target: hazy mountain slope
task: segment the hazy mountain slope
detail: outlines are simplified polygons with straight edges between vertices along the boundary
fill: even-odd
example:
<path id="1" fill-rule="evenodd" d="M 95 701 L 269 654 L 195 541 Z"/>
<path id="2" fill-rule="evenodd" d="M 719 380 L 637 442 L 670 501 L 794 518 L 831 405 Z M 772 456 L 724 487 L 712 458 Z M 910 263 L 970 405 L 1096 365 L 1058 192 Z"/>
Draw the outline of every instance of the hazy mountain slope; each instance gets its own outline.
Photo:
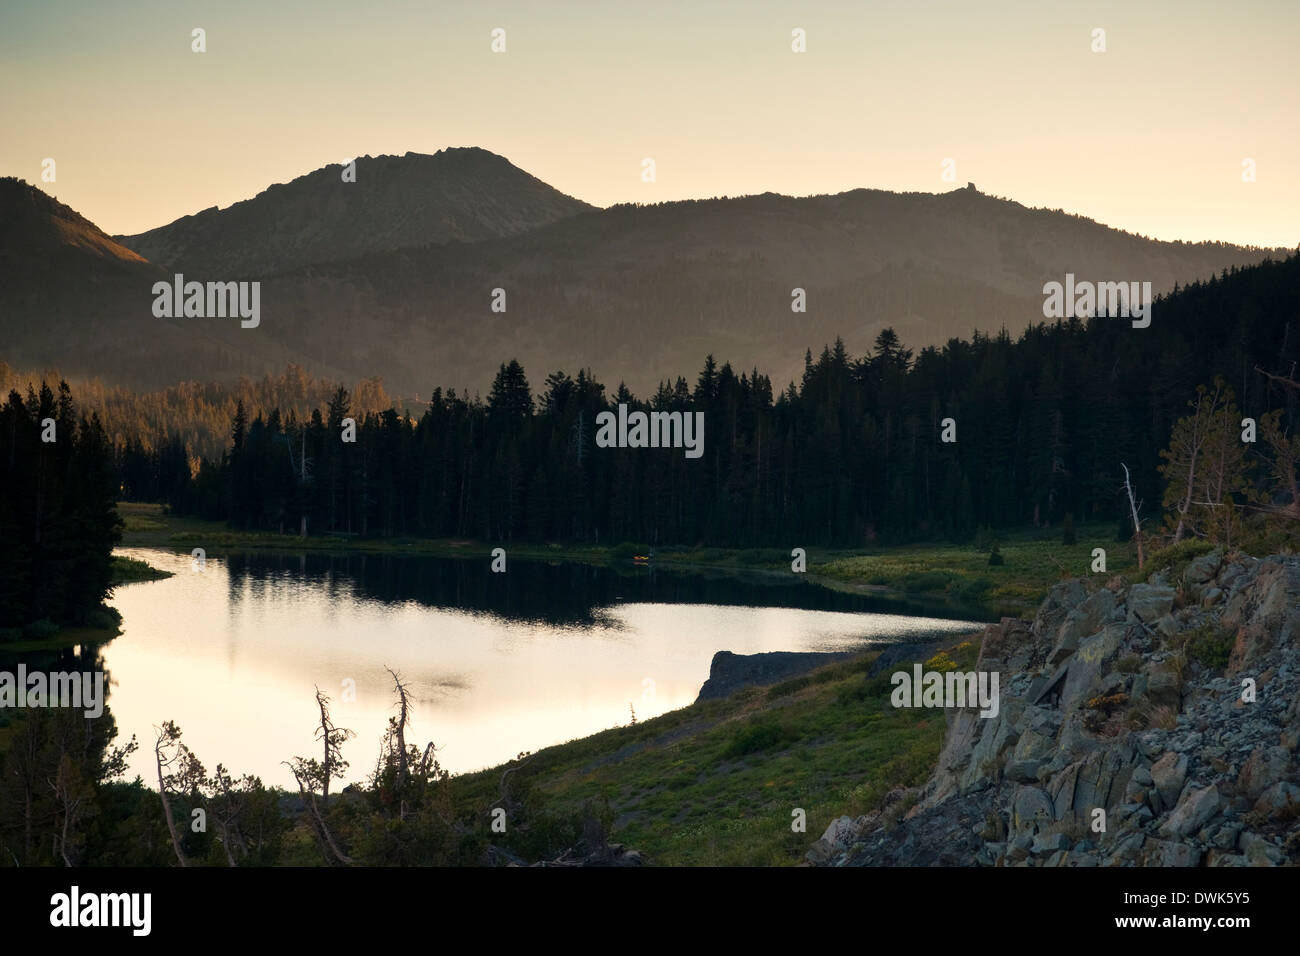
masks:
<path id="1" fill-rule="evenodd" d="M 843 336 L 851 352 L 864 352 L 881 327 L 892 324 L 909 346 L 917 347 L 1005 325 L 1013 334 L 1042 319 L 1043 283 L 1073 271 L 1080 280 L 1150 280 L 1155 292 L 1265 258 L 1266 252 L 1218 244 L 1161 243 L 1113 230 L 1088 220 L 960 190 L 942 195 L 863 191 L 799 199 L 772 195 L 593 211 L 507 240 L 409 250 L 273 277 L 266 333 L 285 342 L 307 342 L 320 360 L 349 351 L 368 369 L 382 368 L 390 383 L 423 387 L 436 383 L 484 388 L 501 360 L 517 356 L 537 383 L 551 369 L 590 366 L 612 386 L 622 378 L 641 393 L 666 376 L 693 375 L 708 351 L 746 368 L 756 365 L 783 382 L 801 373 L 804 349 Z M 791 312 L 791 289 L 806 289 L 807 313 Z M 493 288 L 507 290 L 507 312 L 490 311 Z"/>
<path id="2" fill-rule="evenodd" d="M 36 187 L 16 178 L 0 178 L 0 358 L 14 366 L 56 368 L 67 374 L 94 376 L 139 387 L 184 379 L 253 374 L 291 362 L 297 350 L 266 337 L 256 342 L 234 322 L 154 318 L 152 285 L 169 274 L 113 240 L 85 218 Z"/>
<path id="3" fill-rule="evenodd" d="M 449 148 L 432 155 L 409 153 L 402 155 L 357 158 L 355 183 L 342 181 L 342 165 L 329 165 L 220 210 L 214 207 L 138 235 L 117 237 L 120 242 L 153 262 L 207 279 L 245 279 L 281 270 L 428 243 L 467 242 L 514 235 L 591 208 L 587 204 L 563 194 L 489 151 L 477 148 Z"/>
<path id="4" fill-rule="evenodd" d="M 550 370 L 590 367 L 613 388 L 621 378 L 642 395 L 664 377 L 694 376 L 709 351 L 743 369 L 756 366 L 782 384 L 802 373 L 804 351 L 840 336 L 855 355 L 867 350 L 879 329 L 890 324 L 913 349 L 1005 326 L 1014 334 L 1042 319 L 1042 284 L 1072 272 L 1083 281 L 1151 281 L 1155 292 L 1265 258 L 1269 251 L 1224 245 L 1156 242 L 1057 211 L 1031 209 L 967 189 L 938 194 L 861 191 L 799 199 L 774 195 L 584 210 L 514 236 L 419 245 L 273 271 L 250 250 L 287 243 L 274 261 L 329 255 L 356 242 L 400 242 L 400 228 L 367 211 L 354 228 L 338 191 L 376 178 L 386 162 L 401 172 L 437 162 L 497 170 L 509 183 L 536 182 L 491 153 L 462 149 L 427 157 L 360 161 L 357 184 L 338 183 L 335 166 L 215 215 L 214 239 L 186 247 L 187 263 L 226 263 L 220 269 L 178 264 L 190 279 L 241 279 L 261 272 L 261 323 L 242 330 L 237 319 L 154 319 L 151 283 L 171 270 L 144 262 L 35 188 L 10 179 L 0 200 L 0 357 L 19 367 L 49 366 L 139 387 L 271 372 L 295 361 L 314 374 L 350 380 L 381 374 L 394 394 L 425 395 L 436 385 L 485 390 L 500 362 L 517 356 L 536 386 Z M 459 205 L 477 212 L 456 222 L 463 236 L 523 227 L 542 206 L 510 206 L 500 191 L 478 196 L 461 177 Z M 284 190 L 280 234 L 264 221 L 235 229 L 227 215 L 259 217 Z M 791 289 L 806 289 L 807 312 L 791 312 Z M 506 312 L 490 311 L 495 288 L 506 290 Z"/>

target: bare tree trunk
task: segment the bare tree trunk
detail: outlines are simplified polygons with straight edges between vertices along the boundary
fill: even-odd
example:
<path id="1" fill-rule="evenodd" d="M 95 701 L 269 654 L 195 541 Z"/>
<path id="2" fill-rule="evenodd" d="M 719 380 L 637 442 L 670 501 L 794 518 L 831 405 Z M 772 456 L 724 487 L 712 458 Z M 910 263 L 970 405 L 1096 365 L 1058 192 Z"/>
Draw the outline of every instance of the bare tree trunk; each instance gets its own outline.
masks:
<path id="1" fill-rule="evenodd" d="M 325 698 L 317 688 L 316 697 L 320 712 L 324 753 L 322 791 L 322 800 L 327 803 L 329 786 L 332 768 L 331 753 L 331 729 Z"/>
<path id="2" fill-rule="evenodd" d="M 188 863 L 181 848 L 170 804 L 168 792 L 164 781 L 162 751 L 163 737 L 161 733 L 155 744 L 155 749 L 158 777 L 160 789 L 160 797 L 162 801 L 166 823 L 170 836 L 174 851 L 182 867 L 187 867 Z"/>
<path id="3" fill-rule="evenodd" d="M 1126 464 L 1121 463 L 1125 476 L 1124 486 L 1129 500 L 1134 530 L 1134 536 L 1138 553 L 1139 571 L 1144 566 L 1144 556 L 1142 534 L 1138 517 L 1138 505 L 1136 504 L 1128 470 Z"/>
<path id="4" fill-rule="evenodd" d="M 308 791 L 298 771 L 293 765 L 289 765 L 295 777 L 304 804 L 310 815 L 313 828 L 322 844 L 323 849 L 328 850 L 325 854 L 328 863 L 330 852 L 340 862 L 346 865 L 354 864 L 354 860 L 341 851 L 334 839 L 317 805 L 314 792 Z"/>
<path id="5" fill-rule="evenodd" d="M 1300 383 L 1289 377 L 1284 377 L 1265 372 L 1257 366 L 1253 369 L 1263 375 L 1270 380 L 1278 382 L 1284 386 L 1296 390 L 1300 390 Z M 1295 368 L 1294 362 L 1292 368 L 1292 374 L 1294 374 Z"/>
<path id="6" fill-rule="evenodd" d="M 398 753 L 398 784 L 399 790 L 405 783 L 408 776 L 408 762 L 404 734 L 405 728 L 408 718 L 409 703 L 407 691 L 397 674 L 390 667 L 388 671 L 393 678 L 399 695 L 399 714 L 395 728 L 395 740 Z"/>

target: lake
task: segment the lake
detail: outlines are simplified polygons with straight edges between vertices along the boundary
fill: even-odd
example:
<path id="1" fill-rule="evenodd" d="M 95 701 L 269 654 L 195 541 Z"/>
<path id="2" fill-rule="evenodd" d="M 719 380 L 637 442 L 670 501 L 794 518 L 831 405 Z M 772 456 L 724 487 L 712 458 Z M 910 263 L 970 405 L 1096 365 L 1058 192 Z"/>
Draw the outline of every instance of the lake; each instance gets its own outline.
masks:
<path id="1" fill-rule="evenodd" d="M 903 639 L 977 630 L 973 622 L 881 611 L 898 605 L 818 587 L 797 576 L 608 568 L 511 560 L 506 573 L 490 573 L 488 560 L 397 556 L 255 553 L 208 560 L 199 572 L 188 555 L 150 549 L 121 549 L 117 552 L 175 573 L 170 579 L 121 586 L 109 602 L 123 614 L 123 633 L 101 650 L 112 683 L 108 702 L 123 741 L 135 733 L 141 744 L 130 768 L 154 788 L 153 727 L 168 719 L 180 724 L 185 741 L 210 770 L 222 762 L 233 774 L 255 773 L 267 783 L 293 786 L 285 761 L 296 755 L 317 756 L 315 687 L 332 697 L 334 722 L 357 733 L 344 747 L 351 782 L 371 773 L 396 695 L 386 667 L 400 673 L 415 699 L 407 743 L 436 743 L 441 764 L 455 773 L 492 766 L 526 752 L 628 723 L 693 703 L 715 652 L 836 651 Z"/>

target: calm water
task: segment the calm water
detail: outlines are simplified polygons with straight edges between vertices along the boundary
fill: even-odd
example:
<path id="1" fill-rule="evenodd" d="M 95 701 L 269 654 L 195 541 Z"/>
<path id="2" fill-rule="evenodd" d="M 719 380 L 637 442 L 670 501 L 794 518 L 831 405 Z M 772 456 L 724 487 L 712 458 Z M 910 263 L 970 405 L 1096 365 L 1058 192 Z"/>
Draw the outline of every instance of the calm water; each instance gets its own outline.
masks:
<path id="1" fill-rule="evenodd" d="M 388 666 L 408 681 L 416 703 L 407 742 L 437 744 L 441 763 L 456 772 L 481 768 L 545 746 L 630 722 L 630 704 L 642 720 L 694 702 L 715 651 L 841 650 L 923 634 L 968 632 L 978 625 L 939 618 L 873 613 L 869 600 L 821 589 L 792 576 L 747 578 L 642 570 L 627 574 L 587 567 L 511 561 L 508 574 L 490 574 L 489 562 L 392 556 L 252 555 L 210 560 L 196 573 L 187 555 L 125 548 L 122 552 L 176 573 L 171 579 L 120 587 L 111 602 L 123 615 L 123 634 L 101 650 L 112 683 L 109 703 L 122 741 L 134 733 L 142 744 L 131 769 L 156 786 L 152 757 L 153 726 L 174 719 L 205 766 L 259 774 L 267 783 L 292 784 L 284 761 L 295 755 L 317 756 L 315 686 L 332 696 L 335 723 L 358 734 L 344 748 L 351 781 L 369 774 L 395 700 Z M 343 701 L 346 680 L 355 682 L 355 701 Z"/>

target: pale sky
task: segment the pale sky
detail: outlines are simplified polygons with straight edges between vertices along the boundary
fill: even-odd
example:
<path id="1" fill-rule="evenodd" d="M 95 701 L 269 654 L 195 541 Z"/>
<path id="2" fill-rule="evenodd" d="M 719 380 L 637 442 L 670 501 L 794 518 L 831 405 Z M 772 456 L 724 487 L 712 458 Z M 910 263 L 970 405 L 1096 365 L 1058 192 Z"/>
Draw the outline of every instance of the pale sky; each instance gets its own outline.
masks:
<path id="1" fill-rule="evenodd" d="M 1060 208 L 1155 238 L 1297 247 L 1300 232 L 1300 4 L 1297 0 L 1064 2 L 1029 0 L 853 2 L 546 2 L 360 0 L 356 1 L 0 0 L 0 173 L 34 182 L 113 234 L 138 232 L 213 205 L 225 206 L 314 169 L 356 156 L 481 145 L 555 187 L 595 205 L 773 192 L 804 196 L 863 187 L 934 192 L 955 188 L 941 178 L 943 159 L 953 159 L 956 181 L 1030 205 Z M 57 182 L 41 183 L 41 161 L 55 159 Z M 190 51 L 194 27 L 206 30 L 206 53 Z M 506 53 L 490 51 L 494 27 L 506 30 Z M 793 29 L 806 30 L 807 53 L 791 52 Z M 657 182 L 642 182 L 641 162 L 656 161 Z M 1092 53 L 1094 28 L 1105 29 L 1106 53 Z M 1245 159 L 1255 161 L 1257 182 L 1241 180 Z"/>

